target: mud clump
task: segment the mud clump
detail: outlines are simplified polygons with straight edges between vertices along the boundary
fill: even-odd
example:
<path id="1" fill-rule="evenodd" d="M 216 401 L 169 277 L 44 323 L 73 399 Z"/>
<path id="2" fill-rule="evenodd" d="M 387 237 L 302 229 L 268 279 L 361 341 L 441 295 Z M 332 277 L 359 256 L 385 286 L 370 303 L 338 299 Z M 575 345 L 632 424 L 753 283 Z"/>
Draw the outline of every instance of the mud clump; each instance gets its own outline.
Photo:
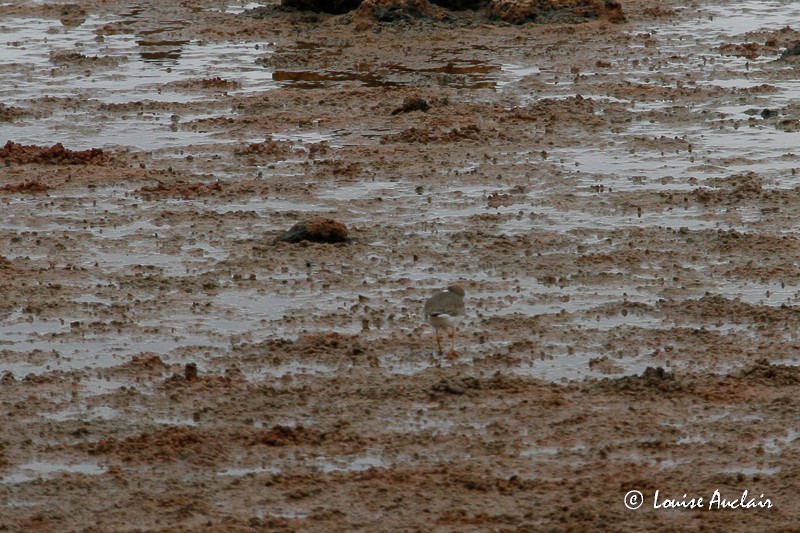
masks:
<path id="1" fill-rule="evenodd" d="M 215 77 L 203 78 L 177 81 L 169 84 L 170 87 L 181 90 L 210 90 L 221 91 L 236 90 L 242 87 L 240 81 L 226 79 L 216 75 Z"/>
<path id="2" fill-rule="evenodd" d="M 0 103 L 0 122 L 12 122 L 16 119 L 25 115 L 26 113 L 21 109 L 16 107 L 10 106 Z"/>
<path id="3" fill-rule="evenodd" d="M 96 442 L 78 444 L 78 447 L 86 450 L 90 455 L 101 456 L 115 456 L 127 463 L 137 463 L 168 462 L 179 460 L 185 460 L 193 464 L 211 464 L 214 460 L 225 456 L 227 452 L 224 445 L 214 434 L 190 428 L 167 428 L 159 431 L 143 433 L 119 440 L 112 438 L 103 439 Z"/>
<path id="4" fill-rule="evenodd" d="M 238 156 L 264 156 L 276 159 L 282 159 L 288 157 L 292 152 L 291 143 L 276 141 L 269 139 L 267 141 L 249 144 L 245 147 L 235 150 L 234 154 Z"/>
<path id="5" fill-rule="evenodd" d="M 169 198 L 194 199 L 212 195 L 219 193 L 223 190 L 222 184 L 218 181 L 210 184 L 204 183 L 188 183 L 180 180 L 172 184 L 160 183 L 154 186 L 148 186 L 142 187 L 136 191 L 138 195 L 147 200 L 163 198 Z"/>
<path id="6" fill-rule="evenodd" d="M 721 55 L 743 57 L 749 59 L 756 59 L 761 53 L 761 48 L 759 44 L 750 42 L 752 43 L 732 44 L 730 43 L 720 46 L 720 50 Z"/>
<path id="7" fill-rule="evenodd" d="M 0 159 L 7 163 L 28 164 L 77 165 L 101 165 L 109 163 L 113 158 L 103 150 L 96 148 L 80 151 L 75 151 L 65 148 L 60 142 L 50 147 L 45 147 L 34 145 L 22 145 L 9 140 L 0 150 Z"/>
<path id="8" fill-rule="evenodd" d="M 317 445 L 323 442 L 325 435 L 313 430 L 307 429 L 302 426 L 291 427 L 282 425 L 276 425 L 270 429 L 259 432 L 254 438 L 254 443 L 270 446 L 281 446 L 307 444 Z"/>
<path id="9" fill-rule="evenodd" d="M 428 101 L 418 96 L 409 96 L 404 99 L 402 106 L 392 111 L 391 115 L 397 115 L 403 113 L 407 113 L 415 111 L 420 111 L 427 112 L 431 107 Z"/>
<path id="10" fill-rule="evenodd" d="M 0 187 L 0 191 L 15 193 L 24 193 L 33 194 L 46 192 L 52 187 L 37 180 L 31 180 L 18 184 L 8 184 Z"/>
<path id="11" fill-rule="evenodd" d="M 683 390 L 683 386 L 675 377 L 674 373 L 666 371 L 663 367 L 647 367 L 641 375 L 635 376 L 627 376 L 617 379 L 607 379 L 603 381 L 608 387 L 615 391 L 622 392 L 628 392 L 636 394 L 647 391 L 678 392 Z"/>
<path id="12" fill-rule="evenodd" d="M 438 128 L 417 128 L 413 127 L 395 134 L 388 135 L 383 137 L 380 142 L 384 144 L 391 142 L 414 143 L 428 144 L 431 143 L 449 143 L 467 140 L 475 141 L 480 139 L 481 130 L 478 126 L 473 124 L 459 128 L 454 128 L 448 131 L 443 131 Z"/>
<path id="13" fill-rule="evenodd" d="M 780 59 L 785 59 L 794 58 L 800 55 L 800 41 L 794 43 L 786 48 L 780 55 Z"/>
<path id="14" fill-rule="evenodd" d="M 79 4 L 66 4 L 60 7 L 59 20 L 65 27 L 73 27 L 82 25 L 86 21 L 88 14 Z M 58 8 L 58 5 L 53 7 Z"/>
<path id="15" fill-rule="evenodd" d="M 122 367 L 131 371 L 152 373 L 155 372 L 161 372 L 168 367 L 157 353 L 144 353 L 134 357 Z"/>
<path id="16" fill-rule="evenodd" d="M 764 180 L 756 173 L 749 172 L 743 174 L 733 175 L 727 178 L 709 180 L 709 184 L 719 188 L 716 190 L 712 190 L 701 187 L 692 191 L 691 195 L 698 202 L 705 205 L 714 204 L 719 204 L 730 205 L 739 203 L 746 200 L 749 201 L 761 197 L 764 191 L 763 186 Z"/>
<path id="17" fill-rule="evenodd" d="M 277 240 L 290 243 L 298 243 L 304 241 L 320 243 L 341 243 L 350 242 L 348 228 L 342 223 L 334 219 L 317 217 L 309 220 L 299 222 L 293 226 L 286 232 L 277 237 Z"/>
<path id="18" fill-rule="evenodd" d="M 739 375 L 749 382 L 754 382 L 766 385 L 779 387 L 782 386 L 793 386 L 800 383 L 800 367 L 771 364 L 768 360 L 762 358 L 756 361 L 755 364 L 742 370 Z"/>
<path id="19" fill-rule="evenodd" d="M 78 52 L 73 51 L 59 50 L 50 53 L 50 61 L 55 65 L 62 68 L 77 67 L 93 68 L 94 67 L 115 67 L 122 61 L 120 58 L 111 56 L 88 56 Z"/>
<path id="20" fill-rule="evenodd" d="M 592 20 L 603 19 L 616 23 L 624 22 L 625 18 L 620 4 L 615 1 L 589 0 L 493 0 L 488 7 L 488 17 L 518 24 L 527 22 L 540 23 L 579 23 Z"/>
<path id="21" fill-rule="evenodd" d="M 300 336 L 297 340 L 292 340 L 280 338 L 271 339 L 255 344 L 247 344 L 237 347 L 236 352 L 241 361 L 253 359 L 264 360 L 266 354 L 267 360 L 274 364 L 278 365 L 287 358 L 292 358 L 305 361 L 319 361 L 328 364 L 345 363 L 349 364 L 366 363 L 369 359 L 370 348 L 360 336 L 332 332 L 328 333 L 317 333 Z"/>
<path id="22" fill-rule="evenodd" d="M 476 390 L 481 389 L 481 383 L 477 378 L 471 377 L 466 377 L 458 380 L 448 379 L 442 379 L 431 387 L 431 392 L 436 393 L 442 393 L 454 395 L 461 395 L 465 394 L 470 390 Z"/>
<path id="23" fill-rule="evenodd" d="M 444 20 L 452 17 L 444 9 L 432 5 L 426 0 L 364 0 L 361 4 L 356 12 L 363 17 L 376 20 L 379 22 L 397 22 L 410 21 L 416 19 L 421 19 Z"/>

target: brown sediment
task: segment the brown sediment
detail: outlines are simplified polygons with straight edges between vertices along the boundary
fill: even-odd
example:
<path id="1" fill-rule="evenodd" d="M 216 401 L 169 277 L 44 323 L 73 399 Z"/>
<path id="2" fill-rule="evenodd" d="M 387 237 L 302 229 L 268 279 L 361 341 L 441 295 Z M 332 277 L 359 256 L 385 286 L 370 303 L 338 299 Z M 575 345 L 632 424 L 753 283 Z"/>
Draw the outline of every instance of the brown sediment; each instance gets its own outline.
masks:
<path id="1" fill-rule="evenodd" d="M 223 64 L 159 86 L 177 99 L 120 101 L 38 95 L 0 107 L 0 123 L 13 128 L 75 111 L 105 124 L 137 118 L 144 135 L 191 134 L 193 140 L 142 151 L 126 147 L 77 150 L 65 140 L 8 141 L 0 151 L 0 489 L 0 530 L 19 531 L 606 531 L 791 531 L 800 520 L 796 422 L 800 395 L 798 319 L 800 189 L 792 181 L 800 161 L 791 151 L 753 153 L 738 136 L 792 134 L 800 117 L 798 106 L 771 100 L 789 80 L 797 31 L 783 26 L 711 42 L 669 33 L 705 8 L 734 9 L 709 0 L 687 9 L 678 2 L 521 1 L 339 2 L 326 11 L 318 1 L 271 2 L 238 15 L 213 1 L 118 4 L 88 0 L 75 7 L 9 1 L 0 6 L 0 22 L 35 16 L 51 22 L 47 43 L 97 17 L 108 17 L 91 39 L 126 35 L 146 49 L 140 66 L 162 71 L 181 63 L 170 46 L 248 42 L 264 51 L 256 65 L 274 74 L 263 87 L 241 82 L 238 71 Z M 425 297 L 452 282 L 465 286 L 466 310 L 452 363 L 437 356 L 434 331 L 422 318 Z M 73 76 L 76 68 L 110 71 L 138 58 L 69 50 L 43 55 L 49 76 Z M 773 508 L 654 510 L 655 490 L 665 497 L 740 498 L 744 490 Z M 721 85 L 729 67 L 752 59 L 744 84 Z M 642 509 L 628 510 L 623 497 L 636 489 L 646 498 Z M 715 134 L 738 148 L 725 150 L 705 144 Z M 748 109 L 731 118 L 724 106 Z"/>

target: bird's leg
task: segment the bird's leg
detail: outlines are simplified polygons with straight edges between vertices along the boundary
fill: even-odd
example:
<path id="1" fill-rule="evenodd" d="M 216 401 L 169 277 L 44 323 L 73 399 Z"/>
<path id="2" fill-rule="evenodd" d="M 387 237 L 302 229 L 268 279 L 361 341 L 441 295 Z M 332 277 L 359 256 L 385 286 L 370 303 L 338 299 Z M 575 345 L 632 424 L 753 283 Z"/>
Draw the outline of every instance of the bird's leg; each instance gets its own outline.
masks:
<path id="1" fill-rule="evenodd" d="M 441 356 L 443 353 L 440 336 L 438 327 L 437 329 L 436 327 L 435 332 L 436 338 L 439 355 Z"/>
<path id="2" fill-rule="evenodd" d="M 453 328 L 450 333 L 451 345 L 451 350 L 449 356 L 450 359 L 455 359 L 458 355 L 456 351 L 455 350 L 455 342 L 456 330 L 457 329 Z"/>

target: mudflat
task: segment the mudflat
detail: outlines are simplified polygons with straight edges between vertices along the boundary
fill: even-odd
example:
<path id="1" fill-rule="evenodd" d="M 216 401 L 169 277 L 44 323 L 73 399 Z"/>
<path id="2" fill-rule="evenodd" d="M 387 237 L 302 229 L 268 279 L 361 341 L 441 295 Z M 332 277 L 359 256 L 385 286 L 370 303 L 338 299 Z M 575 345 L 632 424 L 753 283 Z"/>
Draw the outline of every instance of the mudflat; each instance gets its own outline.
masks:
<path id="1" fill-rule="evenodd" d="M 511 23 L 490 18 L 485 9 L 322 13 L 281 7 L 278 2 L 8 2 L 0 4 L 0 350 L 0 531 L 792 531 L 800 521 L 800 374 L 798 232 L 800 208 L 796 41 L 800 8 L 794 2 L 624 1 L 624 18 Z M 466 317 L 460 325 L 456 360 L 437 356 L 433 329 L 424 322 L 423 304 L 433 292 L 455 282 L 466 289 Z M 330 243 L 280 237 L 298 223 L 315 228 L 323 218 L 340 238 Z"/>

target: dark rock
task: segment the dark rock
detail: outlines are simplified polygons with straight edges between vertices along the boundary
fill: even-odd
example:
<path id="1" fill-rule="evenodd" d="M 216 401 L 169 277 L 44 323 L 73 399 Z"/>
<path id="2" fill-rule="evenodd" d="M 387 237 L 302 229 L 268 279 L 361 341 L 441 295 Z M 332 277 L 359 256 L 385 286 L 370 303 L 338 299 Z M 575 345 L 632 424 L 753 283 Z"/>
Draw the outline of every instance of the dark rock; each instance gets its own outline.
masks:
<path id="1" fill-rule="evenodd" d="M 322 243 L 334 243 L 349 242 L 347 227 L 340 222 L 333 219 L 317 217 L 309 220 L 299 222 L 277 238 L 278 240 L 291 243 L 297 243 L 303 241 L 308 241 Z"/>
<path id="2" fill-rule="evenodd" d="M 281 6 L 316 12 L 322 12 L 336 14 L 342 14 L 356 9 L 362 2 L 362 0 L 281 0 Z"/>
<path id="3" fill-rule="evenodd" d="M 186 363 L 184 371 L 184 377 L 186 381 L 192 381 L 198 378 L 198 369 L 196 363 Z"/>
<path id="4" fill-rule="evenodd" d="M 489 0 L 431 0 L 432 3 L 447 9 L 454 10 L 476 10 L 486 6 L 489 2 Z"/>
<path id="5" fill-rule="evenodd" d="M 626 22 L 626 18 L 623 11 L 621 3 L 615 0 L 604 0 L 605 17 L 609 22 L 617 24 Z"/>

